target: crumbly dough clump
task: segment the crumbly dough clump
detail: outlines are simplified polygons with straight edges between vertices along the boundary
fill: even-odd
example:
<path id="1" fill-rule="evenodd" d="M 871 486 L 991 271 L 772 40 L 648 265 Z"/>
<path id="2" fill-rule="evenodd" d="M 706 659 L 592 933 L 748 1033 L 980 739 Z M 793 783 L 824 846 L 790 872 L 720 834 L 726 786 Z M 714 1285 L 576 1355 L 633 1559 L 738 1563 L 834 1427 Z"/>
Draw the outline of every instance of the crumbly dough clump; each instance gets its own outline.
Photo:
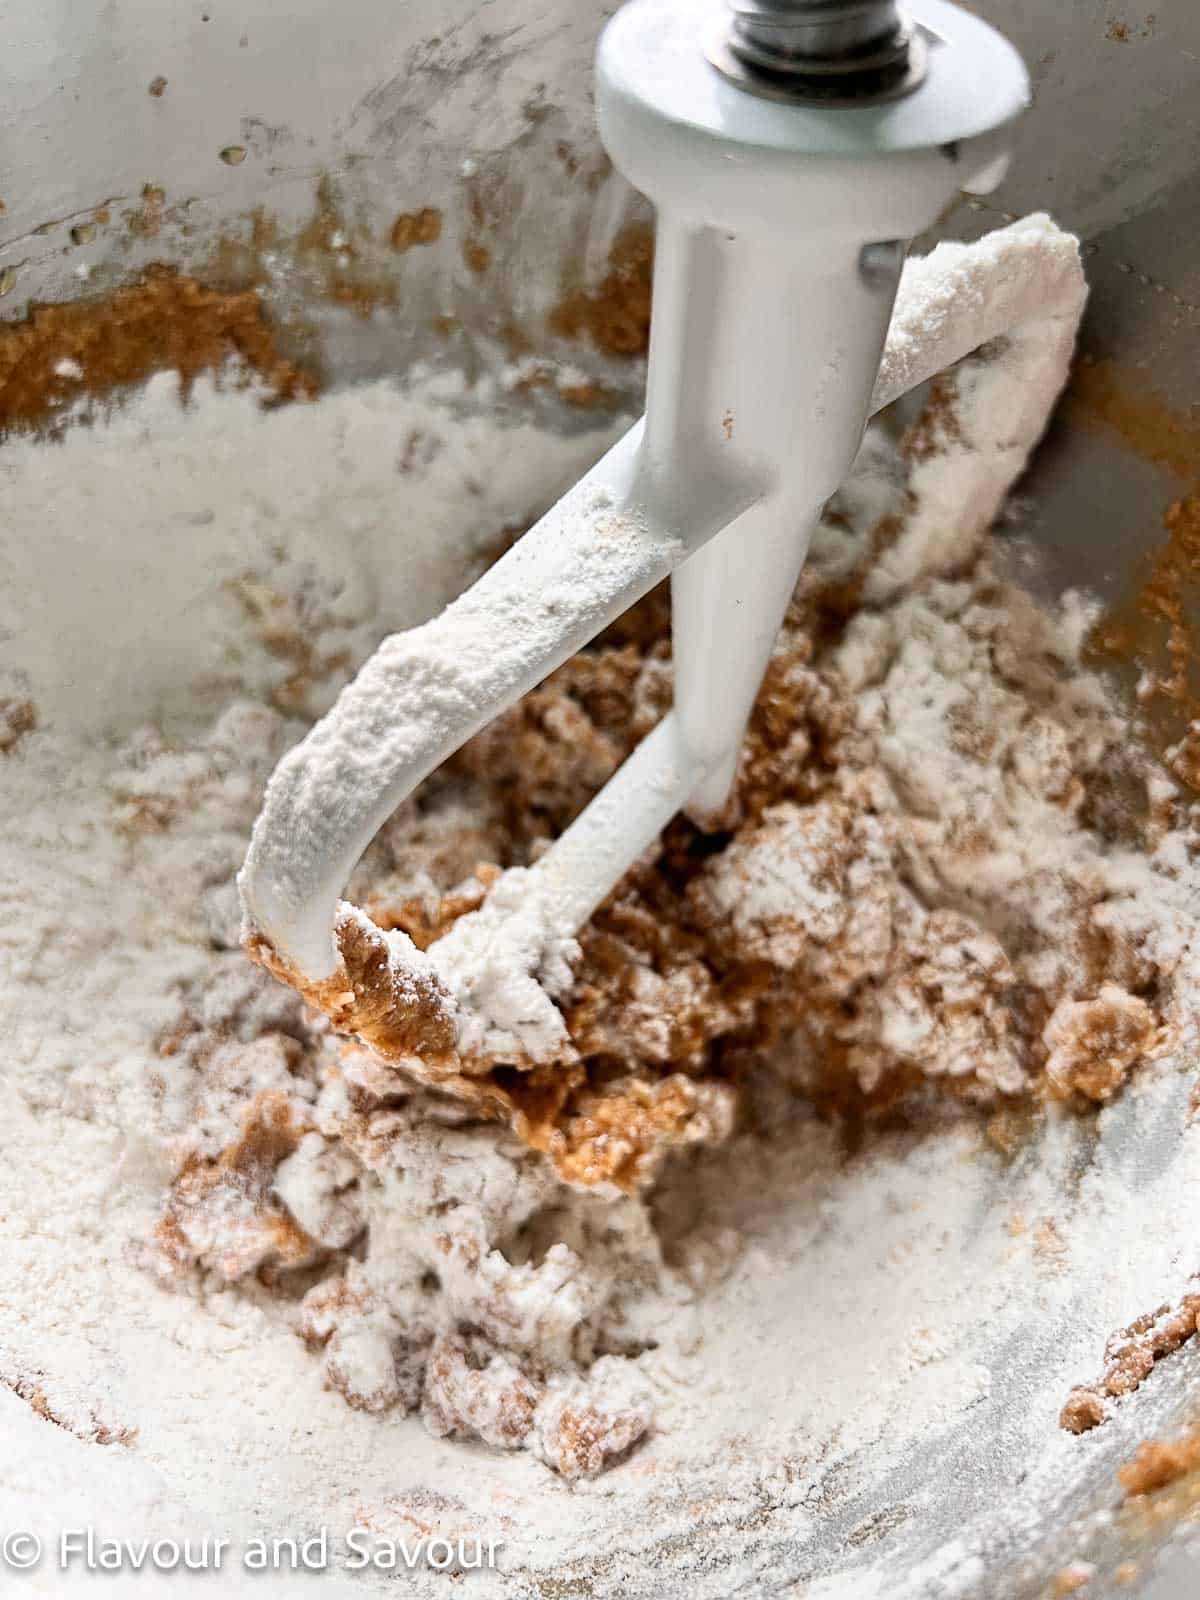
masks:
<path id="1" fill-rule="evenodd" d="M 1092 614 L 1071 596 L 1047 611 L 1007 580 L 968 494 L 956 535 L 953 486 L 930 474 L 943 446 L 970 458 L 972 385 L 984 385 L 994 350 L 939 383 L 929 409 L 905 435 L 873 427 L 855 474 L 827 513 L 773 652 L 725 816 L 676 819 L 577 937 L 527 976 L 561 1026 L 561 1048 L 543 1060 L 465 1029 L 435 947 L 521 889 L 521 876 L 660 718 L 670 702 L 669 614 L 665 593 L 653 594 L 468 745 L 388 822 L 362 862 L 336 925 L 343 964 L 327 983 L 303 984 L 259 941 L 250 950 L 287 988 L 243 961 L 222 900 L 213 918 L 231 967 L 215 987 L 181 996 L 181 1019 L 164 1046 L 203 1070 L 153 1261 L 181 1282 L 278 1286 L 297 1307 L 297 1328 L 349 1405 L 381 1416 L 417 1412 L 434 1433 L 531 1453 L 568 1479 L 602 1472 L 654 1428 L 636 1359 L 650 1340 L 637 1308 L 669 1276 L 645 1197 L 672 1154 L 729 1136 L 751 1070 L 855 1119 L 937 1095 L 993 1111 L 1049 1093 L 1084 1106 L 1109 1097 L 1172 1027 L 1172 979 L 1195 930 L 1181 892 L 1186 811 L 1172 783 L 1154 773 L 1082 652 Z M 159 826 L 190 792 L 157 783 L 153 753 L 129 783 L 130 826 Z M 234 734 L 240 763 L 263 777 L 296 727 L 244 717 Z M 1113 1356 L 1105 1387 L 1155 1359 L 1138 1338 Z M 1068 1426 L 1099 1420 L 1104 1393 L 1077 1396 Z"/>
<path id="2" fill-rule="evenodd" d="M 1200 1314 L 1200 1293 L 1190 1291 L 1178 1303 L 1162 1305 L 1115 1332 L 1105 1344 L 1103 1373 L 1096 1382 L 1076 1386 L 1069 1395 L 1060 1414 L 1060 1425 L 1069 1432 L 1082 1433 L 1104 1422 L 1110 1414 L 1111 1402 L 1135 1391 L 1163 1357 L 1172 1354 L 1195 1335 Z"/>
<path id="3" fill-rule="evenodd" d="M 1055 1010 L 1042 1035 L 1051 1052 L 1045 1067 L 1051 1085 L 1065 1094 L 1075 1090 L 1094 1102 L 1108 1100 L 1120 1086 L 1132 1064 L 1148 1052 L 1155 1040 L 1157 1030 L 1154 1012 L 1145 1001 L 1130 995 L 1115 985 L 1105 984 L 1096 998 L 1088 1001 L 1063 1001 Z"/>
<path id="4" fill-rule="evenodd" d="M 255 1081 L 232 1144 L 184 1163 L 165 1225 L 164 1247 L 176 1271 L 316 1275 L 301 1303 L 300 1330 L 349 1404 L 374 1413 L 418 1412 L 432 1432 L 531 1452 L 567 1478 L 599 1473 L 653 1428 L 653 1409 L 637 1382 L 636 1299 L 666 1271 L 641 1195 L 673 1149 L 726 1137 L 746 1072 L 768 1061 L 791 1088 L 856 1117 L 931 1092 L 994 1109 L 1049 1093 L 1084 1106 L 1110 1097 L 1164 1032 L 1174 968 L 1188 944 L 1166 841 L 1182 815 L 1173 788 L 1154 775 L 1080 654 L 1089 614 L 1069 600 L 1054 614 L 1002 579 L 987 547 L 868 606 L 861 587 L 880 549 L 905 536 L 916 500 L 912 476 L 938 423 L 927 416 L 907 438 L 870 435 L 861 471 L 829 512 L 773 653 L 727 815 L 704 825 L 680 816 L 583 930 L 554 993 L 567 1044 L 552 1063 L 465 1046 L 430 948 L 539 856 L 669 705 L 669 607 L 656 593 L 477 738 L 385 827 L 361 866 L 337 925 L 344 966 L 326 985 L 303 986 L 313 1047 L 244 1045 L 241 1070 Z M 1104 1384 L 1071 1397 L 1063 1425 L 1082 1428 L 1102 1419 L 1107 1395 L 1175 1339 L 1174 1323 L 1153 1349 L 1116 1349 Z M 218 1096 L 228 1069 L 215 1060 L 205 1093 Z M 314 1015 L 351 1040 L 335 1051 Z M 276 1098 L 285 1074 L 292 1080 L 287 1118 Z M 261 962 L 287 979 L 270 949 L 255 948 Z"/>
<path id="5" fill-rule="evenodd" d="M 1134 1457 L 1118 1471 L 1118 1479 L 1127 1498 L 1145 1496 L 1171 1485 L 1195 1470 L 1200 1463 L 1200 1430 L 1192 1429 L 1179 1440 L 1169 1441 L 1148 1438 L 1140 1444 Z"/>
<path id="6" fill-rule="evenodd" d="M 259 942 L 251 951 L 376 1057 L 376 1081 L 435 1086 L 511 1126 L 571 1183 L 639 1190 L 672 1148 L 722 1138 L 732 1124 L 745 1068 L 786 1044 L 787 1074 L 809 1093 L 866 1108 L 932 1087 L 985 1106 L 1046 1091 L 1083 1103 L 1107 1100 L 1160 1039 L 1180 941 L 1177 906 L 1135 893 L 1155 848 L 1180 812 L 1080 655 L 1089 617 L 1076 600 L 1048 613 L 1000 575 L 987 549 L 966 557 L 960 571 L 918 578 L 881 605 L 865 605 L 863 583 L 916 516 L 915 468 L 926 466 L 939 403 L 904 438 L 869 440 L 861 482 L 835 502 L 776 644 L 725 817 L 675 820 L 542 981 L 562 1021 L 562 1046 L 549 1062 L 469 1036 L 435 958 L 448 934 L 505 891 L 518 904 L 521 872 L 563 830 L 669 705 L 669 614 L 662 594 L 653 595 L 469 744 L 382 832 L 352 890 L 364 911 L 344 905 L 336 930 L 344 962 L 331 980 L 307 986 Z"/>

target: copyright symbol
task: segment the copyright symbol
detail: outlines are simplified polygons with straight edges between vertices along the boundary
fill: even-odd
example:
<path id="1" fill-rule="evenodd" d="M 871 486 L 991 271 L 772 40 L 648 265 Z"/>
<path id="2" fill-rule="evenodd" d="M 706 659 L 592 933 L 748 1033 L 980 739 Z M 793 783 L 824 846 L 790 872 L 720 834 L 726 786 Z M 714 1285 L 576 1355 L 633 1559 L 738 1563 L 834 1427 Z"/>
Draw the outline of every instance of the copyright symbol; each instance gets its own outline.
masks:
<path id="1" fill-rule="evenodd" d="M 17 1530 L 6 1533 L 0 1540 L 0 1560 L 8 1567 L 15 1570 L 29 1570 L 36 1566 L 40 1559 L 42 1552 L 41 1541 L 34 1533 Z"/>

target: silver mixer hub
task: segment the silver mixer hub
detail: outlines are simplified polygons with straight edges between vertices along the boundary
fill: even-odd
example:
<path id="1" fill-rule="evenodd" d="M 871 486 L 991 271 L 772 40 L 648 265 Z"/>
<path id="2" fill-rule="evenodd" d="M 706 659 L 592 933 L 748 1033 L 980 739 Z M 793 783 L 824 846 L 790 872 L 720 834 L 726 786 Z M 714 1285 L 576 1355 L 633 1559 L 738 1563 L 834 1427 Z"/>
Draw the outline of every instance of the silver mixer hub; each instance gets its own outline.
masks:
<path id="1" fill-rule="evenodd" d="M 708 58 L 727 78 L 753 93 L 779 99 L 836 106 L 871 105 L 910 94 L 924 79 L 928 56 L 927 37 L 893 0 L 729 0 L 728 14 L 708 41 Z"/>

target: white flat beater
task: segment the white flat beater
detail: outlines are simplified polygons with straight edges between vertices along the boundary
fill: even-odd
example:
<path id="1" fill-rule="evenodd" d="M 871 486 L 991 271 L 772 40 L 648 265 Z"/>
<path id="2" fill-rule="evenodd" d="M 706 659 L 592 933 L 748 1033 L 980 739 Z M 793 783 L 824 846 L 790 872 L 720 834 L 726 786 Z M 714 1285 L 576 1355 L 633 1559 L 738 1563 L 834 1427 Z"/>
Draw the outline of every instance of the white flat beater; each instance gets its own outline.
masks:
<path id="1" fill-rule="evenodd" d="M 1038 282 L 977 287 L 968 338 L 958 317 L 939 330 L 936 299 L 895 303 L 907 241 L 933 223 L 958 191 L 987 192 L 1006 169 L 1006 130 L 1028 101 L 1028 80 L 1016 51 L 987 25 L 944 0 L 914 0 L 911 19 L 887 0 L 631 0 L 608 24 L 597 51 L 596 96 L 600 135 L 615 165 L 658 209 L 646 414 L 483 578 L 432 622 L 386 640 L 330 712 L 280 764 L 270 783 L 240 880 L 248 930 L 301 979 L 315 984 L 336 974 L 341 959 L 335 933 L 339 897 L 358 858 L 387 817 L 439 763 L 672 572 L 674 708 L 525 877 L 548 937 L 571 937 L 681 807 L 712 816 L 729 795 L 748 718 L 819 514 L 850 468 L 870 414 L 984 343 L 1045 313 Z"/>

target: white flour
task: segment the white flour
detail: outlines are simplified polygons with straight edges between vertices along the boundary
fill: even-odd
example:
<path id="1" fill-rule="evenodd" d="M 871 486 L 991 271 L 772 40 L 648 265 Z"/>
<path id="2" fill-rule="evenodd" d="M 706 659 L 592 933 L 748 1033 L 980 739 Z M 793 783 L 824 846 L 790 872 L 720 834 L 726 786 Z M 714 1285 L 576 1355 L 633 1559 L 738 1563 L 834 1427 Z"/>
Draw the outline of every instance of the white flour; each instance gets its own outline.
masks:
<path id="1" fill-rule="evenodd" d="M 161 538 L 164 507 L 226 506 L 240 527 L 219 568 L 257 600 L 252 627 L 228 591 L 210 596 L 195 654 L 250 685 L 204 733 L 95 738 L 70 726 L 71 668 L 23 621 L 29 696 L 42 718 L 1 756 L 5 1138 L 0 1193 L 8 1240 L 0 1264 L 0 1400 L 13 1445 L 0 1465 L 0 1509 L 8 1526 L 56 1527 L 67 1512 L 117 1535 L 201 1528 L 234 1537 L 366 1524 L 381 1533 L 492 1533 L 507 1544 L 503 1568 L 603 1594 L 644 1592 L 646 1562 L 669 1591 L 719 1596 L 820 1571 L 834 1550 L 854 1550 L 837 1595 L 901 1594 L 902 1583 L 863 1574 L 877 1536 L 921 1557 L 951 1490 L 921 1459 L 975 1440 L 983 1496 L 992 1440 L 1007 1441 L 990 1499 L 1032 1538 L 1081 1456 L 1108 1447 L 1056 1429 L 1067 1386 L 1092 1372 L 1108 1331 L 1181 1289 L 1197 1266 L 1186 1244 L 1200 1225 L 1200 1188 L 1172 1166 L 1151 1174 L 1121 1161 L 1122 1139 L 1160 1118 L 1195 1168 L 1197 1130 L 1184 1127 L 1186 1081 L 1145 1063 L 1109 1109 L 1103 1150 L 1079 1182 L 1084 1124 L 1053 1114 L 1038 1149 L 1007 1178 L 975 1123 L 947 1119 L 845 1160 L 835 1130 L 791 1100 L 776 1073 L 757 1073 L 750 1094 L 765 1129 L 669 1166 L 650 1213 L 640 1202 L 569 1191 L 514 1142 L 410 1094 L 367 1139 L 339 1137 L 361 1056 L 333 1075 L 334 1042 L 238 950 L 234 874 L 269 770 L 340 680 L 340 646 L 361 658 L 379 630 L 363 596 L 394 555 L 368 527 L 442 519 L 410 565 L 410 618 L 447 597 L 467 555 L 542 506 L 603 442 L 597 433 L 569 445 L 522 434 L 539 459 L 518 474 L 509 431 L 381 386 L 264 416 L 245 395 L 201 384 L 187 414 L 160 379 L 110 420 L 60 447 L 5 446 L 5 504 L 18 510 L 3 556 L 19 577 L 28 527 L 65 534 L 86 502 L 97 567 Z M 1063 752 L 1048 729 L 1019 738 L 1016 708 L 966 583 L 920 578 L 924 558 L 910 542 L 886 604 L 858 616 L 838 661 L 862 701 L 862 733 L 930 826 L 912 872 L 945 874 L 938 892 L 977 904 L 951 837 L 954 821 L 986 809 L 1010 848 L 987 858 L 983 897 L 1029 911 L 1058 849 L 1082 850 L 1079 833 L 1048 830 L 1056 782 L 1109 749 L 1120 728 L 1091 678 L 1076 671 L 1080 607 L 1045 627 L 1062 696 L 1075 695 L 1080 746 Z M 1155 959 L 1194 994 L 1194 873 L 1183 812 L 1164 819 L 1153 863 L 1133 848 L 1106 859 L 1115 932 L 1155 940 Z M 254 1096 L 306 1129 L 279 1168 L 249 1159 L 230 1184 L 185 1189 L 174 1210 L 181 1281 L 159 1282 L 154 1233 L 176 1168 L 226 1151 Z M 732 904 L 773 959 L 790 956 L 794 897 L 841 936 L 824 885 L 774 872 L 760 838 L 754 900 Z M 875 436 L 843 504 L 849 526 L 826 527 L 813 554 L 818 572 L 848 564 L 897 492 L 893 453 Z M 340 1299 L 276 1293 L 246 1269 L 344 1247 L 367 1227 L 371 1246 Z M 654 1428 L 625 1465 L 571 1490 L 544 1468 L 571 1453 L 565 1411 L 595 1406 L 617 1452 L 648 1425 Z M 1002 784 L 984 784 L 985 763 L 932 737 L 958 697 L 987 695 L 1010 751 Z M 420 1387 L 396 1340 L 435 1339 L 421 1422 L 396 1412 Z M 487 830 L 488 817 L 465 802 L 408 847 Z M 357 594 L 330 596 L 338 552 L 350 548 L 368 574 Z M 948 1586 L 979 1558 L 968 1528 L 936 1568 Z M 118 578 L 106 613 L 76 613 L 96 639 L 121 627 Z M 315 571 L 271 556 L 282 519 Z M 539 1391 L 523 1369 L 520 1351 L 537 1348 L 557 1370 Z M 312 630 L 321 640 L 302 670 L 277 644 Z M 425 462 L 397 489 L 396 463 L 416 430 Z M 516 1578 L 479 1580 L 479 1592 L 539 1593 Z M 1177 1006 L 1175 1046 L 1186 1059 L 1196 1028 Z M 921 1018 L 897 1016 L 887 1026 L 901 1051 Z M 140 716 L 158 702 L 150 682 L 133 686 Z M 503 1456 L 516 1420 L 531 1448 Z M 875 1529 L 866 1509 L 883 1503 L 898 1518 Z M 46 1570 L 29 1581 L 55 1595 L 65 1582 Z M 465 1447 L 444 1432 L 474 1432 L 493 1448 Z M 1011 1491 L 1013 1459 L 1030 1469 L 1025 1491 Z M 320 488 L 331 462 L 350 495 Z M 483 492 L 457 491 L 466 460 Z M 947 551 L 931 534 L 929 564 L 942 571 Z M 324 1366 L 295 1334 L 323 1337 Z M 181 554 L 193 577 L 212 551 Z"/>

